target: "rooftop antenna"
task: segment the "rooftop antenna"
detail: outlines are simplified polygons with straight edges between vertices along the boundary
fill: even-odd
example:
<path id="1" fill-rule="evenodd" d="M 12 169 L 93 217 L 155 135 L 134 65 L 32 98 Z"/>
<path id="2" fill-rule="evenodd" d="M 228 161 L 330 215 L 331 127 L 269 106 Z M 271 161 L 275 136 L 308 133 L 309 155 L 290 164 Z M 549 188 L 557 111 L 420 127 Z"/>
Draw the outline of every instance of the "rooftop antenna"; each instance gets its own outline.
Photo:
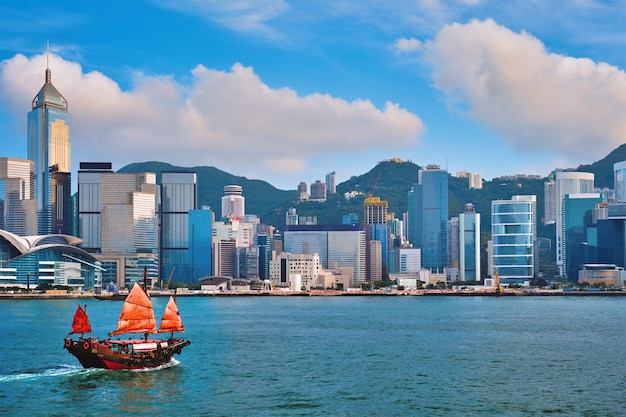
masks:
<path id="1" fill-rule="evenodd" d="M 47 44 L 46 57 L 47 61 L 45 73 L 45 79 L 46 83 L 50 83 L 51 81 L 51 72 L 49 68 L 49 40 L 47 40 Z"/>

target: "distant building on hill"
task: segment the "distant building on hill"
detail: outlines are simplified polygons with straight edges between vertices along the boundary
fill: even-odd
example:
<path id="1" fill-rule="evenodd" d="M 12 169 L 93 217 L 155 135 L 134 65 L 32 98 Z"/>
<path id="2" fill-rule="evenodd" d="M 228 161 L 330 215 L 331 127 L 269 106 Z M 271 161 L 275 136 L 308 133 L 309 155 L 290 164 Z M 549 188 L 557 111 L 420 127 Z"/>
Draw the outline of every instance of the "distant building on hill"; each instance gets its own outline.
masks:
<path id="1" fill-rule="evenodd" d="M 311 184 L 310 189 L 311 190 L 310 195 L 310 200 L 324 202 L 322 201 L 326 201 L 326 184 L 320 181 L 321 180 L 316 180 L 315 183 Z"/>

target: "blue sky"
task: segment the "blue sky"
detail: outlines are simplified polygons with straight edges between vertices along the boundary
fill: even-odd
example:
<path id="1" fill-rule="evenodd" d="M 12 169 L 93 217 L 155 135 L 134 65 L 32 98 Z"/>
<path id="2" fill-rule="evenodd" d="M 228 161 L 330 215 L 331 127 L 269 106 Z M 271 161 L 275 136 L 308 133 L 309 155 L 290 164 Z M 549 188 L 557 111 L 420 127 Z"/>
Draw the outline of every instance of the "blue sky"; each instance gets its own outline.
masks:
<path id="1" fill-rule="evenodd" d="M 485 179 L 520 173 L 546 175 L 555 168 L 569 168 L 599 160 L 626 141 L 626 38 L 624 1 L 476 0 L 351 1 L 219 0 L 53 1 L 3 0 L 0 9 L 0 156 L 26 158 L 26 115 L 44 80 L 48 40 L 53 83 L 68 100 L 72 119 L 72 163 L 75 168 L 80 161 L 111 161 L 116 170 L 131 162 L 157 160 L 187 167 L 210 165 L 233 174 L 267 181 L 282 189 L 295 189 L 300 180 L 311 183 L 335 170 L 338 182 L 369 171 L 378 161 L 398 157 L 421 165 L 438 164 L 453 173 L 464 170 L 480 173 Z"/>

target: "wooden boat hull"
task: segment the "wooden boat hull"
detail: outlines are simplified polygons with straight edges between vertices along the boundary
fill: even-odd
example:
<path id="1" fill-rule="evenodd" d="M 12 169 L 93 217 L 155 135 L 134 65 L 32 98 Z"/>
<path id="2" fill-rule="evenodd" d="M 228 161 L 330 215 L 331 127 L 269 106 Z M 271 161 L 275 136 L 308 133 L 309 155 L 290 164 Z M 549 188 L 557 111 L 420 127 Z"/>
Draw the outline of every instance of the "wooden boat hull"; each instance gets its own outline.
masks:
<path id="1" fill-rule="evenodd" d="M 84 368 L 97 368 L 115 370 L 155 368 L 166 364 L 171 361 L 174 354 L 180 354 L 185 346 L 189 345 L 191 341 L 180 338 L 171 338 L 167 340 L 149 340 L 139 339 L 117 340 L 109 339 L 102 341 L 95 338 L 80 338 L 76 340 L 67 337 L 64 342 L 64 347 L 70 353 L 76 357 Z"/>

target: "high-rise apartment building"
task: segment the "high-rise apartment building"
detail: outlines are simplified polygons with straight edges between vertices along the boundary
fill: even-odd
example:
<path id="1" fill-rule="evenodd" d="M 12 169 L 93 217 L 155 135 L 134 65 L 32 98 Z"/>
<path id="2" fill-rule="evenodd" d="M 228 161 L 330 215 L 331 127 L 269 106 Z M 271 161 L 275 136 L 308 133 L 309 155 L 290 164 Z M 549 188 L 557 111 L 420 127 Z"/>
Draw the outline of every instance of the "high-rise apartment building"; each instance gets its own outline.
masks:
<path id="1" fill-rule="evenodd" d="M 103 263 L 102 285 L 112 281 L 119 287 L 130 287 L 134 281 L 142 280 L 145 268 L 150 286 L 159 278 L 157 191 L 156 173 L 113 173 L 110 163 L 81 163 L 78 175 L 78 234 L 83 240 L 81 247 L 92 254 Z"/>
<path id="2" fill-rule="evenodd" d="M 222 204 L 221 211 L 222 219 L 232 218 L 243 219 L 245 212 L 245 199 L 242 194 L 242 187 L 238 185 L 228 185 L 224 187 L 224 195 L 222 198 Z"/>
<path id="3" fill-rule="evenodd" d="M 327 174 L 325 179 L 326 183 L 326 185 L 327 193 L 332 194 L 336 193 L 336 174 L 333 170 L 333 172 Z"/>
<path id="4" fill-rule="evenodd" d="M 414 247 L 421 248 L 422 264 L 423 268 L 434 270 L 442 270 L 447 266 L 448 234 L 448 173 L 437 165 L 430 165 L 418 171 L 418 182 L 409 193 L 408 209 L 409 217 L 408 221 L 409 239 Z"/>
<path id="5" fill-rule="evenodd" d="M 300 182 L 297 187 L 298 199 L 302 201 L 307 200 L 309 199 L 309 195 L 308 191 L 307 184 L 306 182 Z"/>
<path id="6" fill-rule="evenodd" d="M 28 160 L 12 158 L 0 158 L 0 230 L 5 230 L 20 236 L 31 236 L 37 234 L 37 221 L 36 202 L 34 198 L 33 182 L 34 174 L 34 165 L 32 161 Z"/>
<path id="7" fill-rule="evenodd" d="M 73 206 L 71 199 L 71 174 L 70 141 L 71 116 L 68 110 L 68 102 L 54 86 L 51 81 L 51 69 L 45 68 L 45 83 L 32 102 L 32 109 L 27 116 L 28 152 L 28 159 L 34 162 L 34 193 L 37 204 L 38 230 L 39 234 L 59 233 L 68 235 L 72 233 Z"/>
<path id="8" fill-rule="evenodd" d="M 465 206 L 464 212 L 459 215 L 459 279 L 462 281 L 481 281 L 480 273 L 481 269 L 480 254 L 480 213 L 477 213 L 473 204 L 470 203 Z"/>
<path id="9" fill-rule="evenodd" d="M 503 283 L 516 284 L 523 284 L 529 281 L 534 277 L 535 271 L 536 210 L 536 195 L 518 195 L 509 200 L 495 200 L 491 202 L 492 222 L 492 243 L 491 250 L 493 274 L 497 271 Z"/>
<path id="10" fill-rule="evenodd" d="M 312 200 L 321 201 L 325 201 L 326 199 L 326 184 L 320 181 L 321 180 L 316 180 L 314 184 L 313 182 L 310 187 L 311 192 L 310 193 L 310 199 Z"/>
<path id="11" fill-rule="evenodd" d="M 198 192 L 197 187 L 197 173 L 192 171 L 163 171 L 161 177 L 161 187 L 160 218 L 161 222 L 160 239 L 160 257 L 161 265 L 160 272 L 162 280 L 169 280 L 174 268 L 173 280 L 181 282 L 191 282 L 193 274 L 191 269 L 189 247 L 190 242 L 189 229 L 190 222 L 189 212 L 197 209 Z"/>
<path id="12" fill-rule="evenodd" d="M 557 215 L 556 212 L 557 207 L 556 200 L 556 183 L 554 179 L 550 179 L 550 180 L 544 183 L 544 211 L 543 224 L 555 224 Z"/>

